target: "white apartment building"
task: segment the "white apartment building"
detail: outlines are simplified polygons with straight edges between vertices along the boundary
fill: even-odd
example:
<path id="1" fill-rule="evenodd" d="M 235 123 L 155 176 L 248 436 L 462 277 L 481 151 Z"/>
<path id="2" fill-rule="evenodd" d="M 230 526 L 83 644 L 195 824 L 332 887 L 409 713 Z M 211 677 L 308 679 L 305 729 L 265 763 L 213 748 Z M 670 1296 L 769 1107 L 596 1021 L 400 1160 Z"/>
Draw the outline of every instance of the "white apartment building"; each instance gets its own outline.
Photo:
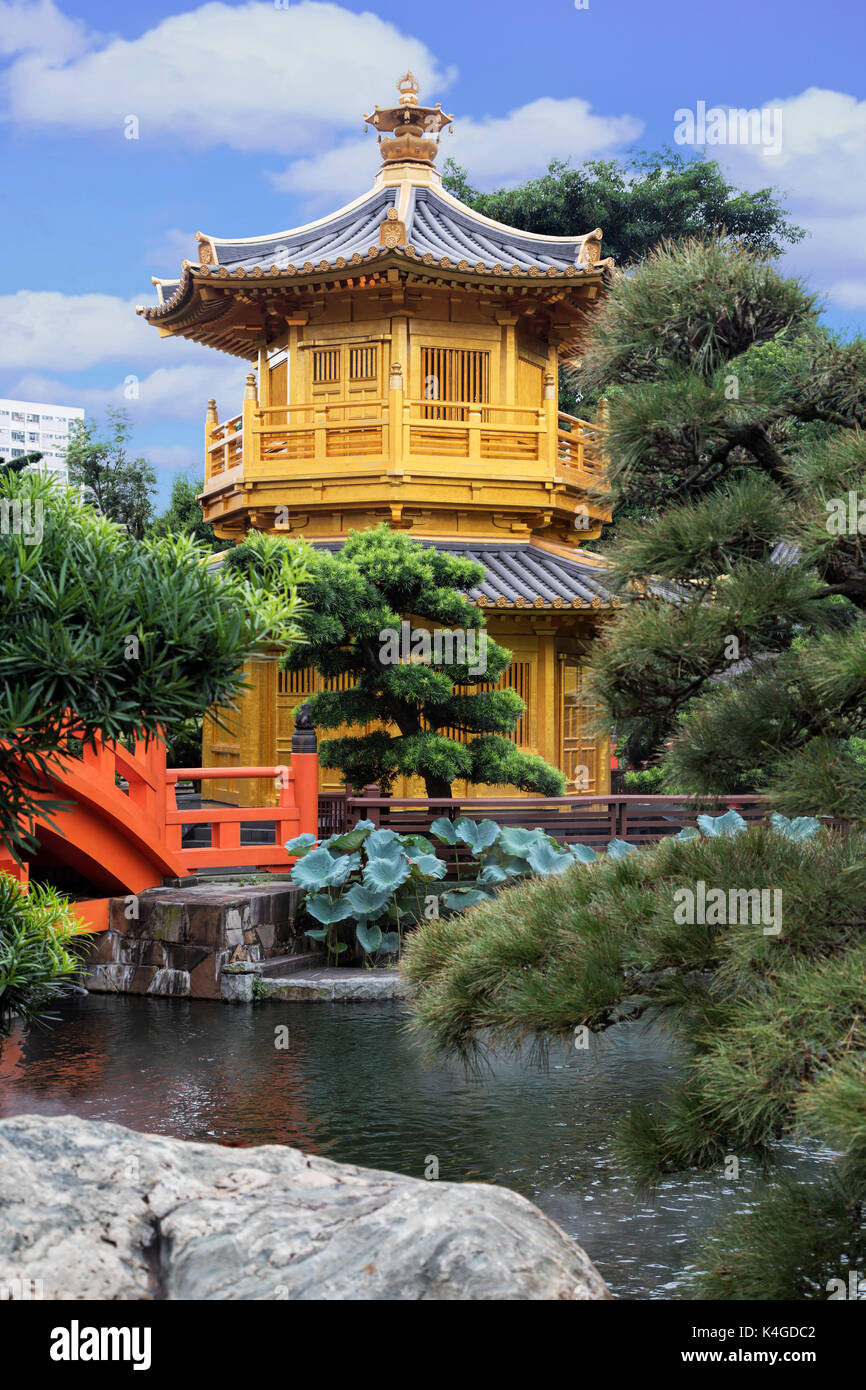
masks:
<path id="1" fill-rule="evenodd" d="M 43 456 L 37 468 L 53 476 L 60 482 L 69 484 L 66 454 L 72 422 L 85 419 L 83 408 L 12 400 L 0 398 L 0 458 L 10 460 L 34 452 L 41 452 Z"/>

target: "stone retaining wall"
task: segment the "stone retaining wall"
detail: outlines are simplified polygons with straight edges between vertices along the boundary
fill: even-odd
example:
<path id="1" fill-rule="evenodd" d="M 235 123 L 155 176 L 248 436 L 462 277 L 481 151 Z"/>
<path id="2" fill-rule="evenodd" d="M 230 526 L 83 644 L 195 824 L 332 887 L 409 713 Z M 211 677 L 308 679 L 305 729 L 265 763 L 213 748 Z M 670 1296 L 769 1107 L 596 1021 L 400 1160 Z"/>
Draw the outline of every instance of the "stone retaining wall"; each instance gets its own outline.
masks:
<path id="1" fill-rule="evenodd" d="M 298 924 L 299 889 L 287 882 L 246 886 L 235 883 L 211 883 L 181 888 L 152 888 L 134 897 L 111 899 L 108 930 L 93 939 L 84 980 L 87 990 L 219 999 L 222 967 L 230 962 L 263 961 L 275 956 L 304 952 L 306 948 Z"/>

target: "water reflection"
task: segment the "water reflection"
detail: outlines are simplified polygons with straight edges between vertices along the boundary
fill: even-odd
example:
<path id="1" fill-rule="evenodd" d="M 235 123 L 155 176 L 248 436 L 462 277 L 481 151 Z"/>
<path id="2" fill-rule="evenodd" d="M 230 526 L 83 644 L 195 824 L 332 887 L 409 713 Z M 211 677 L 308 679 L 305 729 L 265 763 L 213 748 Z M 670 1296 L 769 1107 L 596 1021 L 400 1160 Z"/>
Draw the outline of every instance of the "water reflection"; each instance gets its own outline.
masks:
<path id="1" fill-rule="evenodd" d="M 615 1164 L 610 1144 L 618 1119 L 633 1103 L 657 1096 L 678 1063 L 664 1038 L 637 1025 L 622 1026 L 584 1051 L 555 1048 L 545 1062 L 527 1052 L 470 1078 L 456 1065 L 426 1066 L 403 1031 L 400 1005 L 269 1004 L 255 1009 L 202 1002 L 93 995 L 64 1004 L 62 1024 L 49 1031 L 15 1032 L 0 1054 L 0 1115 L 68 1112 L 145 1131 L 232 1145 L 285 1143 L 332 1158 L 421 1177 L 429 1155 L 438 1158 L 440 1178 L 506 1184 L 530 1198 L 585 1247 L 619 1297 L 670 1298 L 674 1276 L 688 1263 L 696 1237 L 748 1191 L 748 1178 L 734 1189 L 716 1176 L 666 1181 L 652 1206 L 636 1199 Z"/>

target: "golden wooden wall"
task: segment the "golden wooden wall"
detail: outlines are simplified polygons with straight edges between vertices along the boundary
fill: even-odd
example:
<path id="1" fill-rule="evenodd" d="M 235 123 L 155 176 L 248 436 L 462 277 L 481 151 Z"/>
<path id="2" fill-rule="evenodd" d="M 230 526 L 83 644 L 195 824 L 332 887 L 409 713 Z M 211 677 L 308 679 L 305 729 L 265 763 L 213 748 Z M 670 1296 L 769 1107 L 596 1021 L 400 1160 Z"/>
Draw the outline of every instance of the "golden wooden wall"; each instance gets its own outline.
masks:
<path id="1" fill-rule="evenodd" d="M 511 736 L 521 751 L 538 754 L 567 773 L 569 792 L 609 792 L 609 743 L 594 732 L 592 713 L 583 706 L 582 669 L 579 658 L 557 651 L 557 630 L 551 625 L 531 633 L 497 632 L 495 636 L 512 650 L 512 662 L 496 686 L 514 688 L 527 706 Z M 218 729 L 212 720 L 206 721 L 203 743 L 203 765 L 289 765 L 295 709 L 317 690 L 345 687 L 350 678 L 342 677 L 326 682 L 310 668 L 297 672 L 279 671 L 276 656 L 247 663 L 244 670 L 249 686 L 239 711 L 228 711 L 229 734 Z M 276 793 L 272 783 L 258 780 L 250 782 L 214 782 L 211 793 L 215 798 L 248 805 L 276 804 Z M 424 786 L 418 779 L 397 778 L 394 796 L 423 796 Z M 501 794 L 502 789 L 458 782 L 453 785 L 454 796 Z M 342 778 L 338 770 L 321 767 L 320 788 L 323 792 L 341 790 Z M 350 732 L 349 728 L 322 732 L 321 739 Z M 448 735 L 462 740 L 466 735 L 445 729 Z"/>

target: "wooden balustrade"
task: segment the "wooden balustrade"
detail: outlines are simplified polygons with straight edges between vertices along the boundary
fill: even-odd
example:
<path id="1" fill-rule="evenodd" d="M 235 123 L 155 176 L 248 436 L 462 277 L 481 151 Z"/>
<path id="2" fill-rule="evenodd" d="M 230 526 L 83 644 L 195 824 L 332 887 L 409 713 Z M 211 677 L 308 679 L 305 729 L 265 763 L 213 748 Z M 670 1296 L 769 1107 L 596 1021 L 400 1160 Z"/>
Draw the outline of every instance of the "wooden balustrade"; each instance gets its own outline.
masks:
<path id="1" fill-rule="evenodd" d="M 164 819 L 168 849 L 180 855 L 189 873 L 208 868 L 245 866 L 286 870 L 293 861 L 287 857 L 284 846 L 287 840 L 300 834 L 300 815 L 296 794 L 296 775 L 294 767 L 220 767 L 168 769 L 165 774 L 165 800 Z M 182 811 L 176 807 L 176 784 L 182 780 L 224 779 L 230 770 L 231 780 L 254 778 L 280 779 L 278 807 L 257 808 L 241 807 L 203 807 Z M 271 844 L 241 845 L 241 826 L 256 823 L 275 824 L 274 840 Z M 211 846 L 182 846 L 182 829 L 183 825 L 210 825 Z"/>
<path id="2" fill-rule="evenodd" d="M 558 412 L 557 447 L 557 463 L 560 468 L 570 469 L 600 479 L 604 475 L 605 463 L 602 447 L 603 425 L 572 416 L 564 412 Z"/>
<path id="3" fill-rule="evenodd" d="M 254 387 L 248 384 L 243 413 L 219 423 L 215 403 L 209 405 L 206 433 L 206 482 L 242 464 L 246 481 L 272 472 L 282 464 L 304 460 L 326 466 L 347 457 L 378 458 L 390 464 L 453 459 L 475 462 L 485 471 L 485 464 L 505 460 L 555 467 L 561 472 L 600 478 L 605 467 L 601 445 L 603 426 L 559 411 L 558 415 L 541 405 L 537 408 L 472 401 L 443 401 L 405 396 L 402 389 L 393 389 L 387 398 L 335 402 L 315 400 L 266 406 L 258 405 Z"/>
<path id="4" fill-rule="evenodd" d="M 243 414 L 238 414 L 219 424 L 216 418 L 216 410 L 214 406 L 208 413 L 209 417 L 206 432 L 205 455 L 205 481 L 224 473 L 244 462 L 244 445 Z"/>

